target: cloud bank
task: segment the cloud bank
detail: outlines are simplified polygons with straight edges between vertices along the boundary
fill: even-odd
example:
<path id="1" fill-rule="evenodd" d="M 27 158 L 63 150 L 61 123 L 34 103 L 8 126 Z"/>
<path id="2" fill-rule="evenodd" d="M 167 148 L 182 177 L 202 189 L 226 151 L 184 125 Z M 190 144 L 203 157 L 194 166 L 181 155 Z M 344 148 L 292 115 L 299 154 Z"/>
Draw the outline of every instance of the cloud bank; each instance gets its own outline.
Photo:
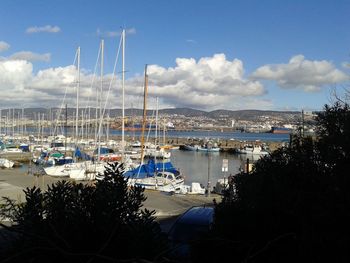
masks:
<path id="1" fill-rule="evenodd" d="M 193 58 L 176 58 L 175 66 L 166 68 L 159 65 L 148 65 L 148 71 L 149 81 L 148 98 L 149 109 L 155 108 L 155 97 L 159 97 L 159 107 L 188 107 L 207 110 L 222 109 L 274 109 L 274 103 L 266 96 L 267 92 L 259 80 L 264 79 L 276 81 L 281 88 L 298 88 L 301 93 L 305 91 L 317 91 L 321 86 L 348 80 L 348 76 L 334 67 L 329 61 L 306 61 L 303 56 L 295 56 L 287 64 L 267 65 L 260 67 L 250 76 L 245 77 L 243 62 L 238 59 L 228 60 L 224 54 L 216 54 L 210 57 L 204 57 L 197 60 Z M 0 91 L 2 95 L 1 108 L 14 107 L 60 107 L 67 92 L 65 103 L 74 108 L 76 99 L 77 73 L 76 67 L 70 66 L 44 69 L 34 73 L 32 61 L 49 59 L 49 55 L 45 54 L 37 56 L 20 52 L 0 61 Z M 82 70 L 80 86 L 80 107 L 96 107 L 96 91 L 100 86 L 99 76 L 94 76 L 87 70 Z M 143 84 L 144 84 L 143 73 L 127 79 L 125 89 L 125 105 L 142 108 Z M 108 105 L 109 108 L 120 108 L 122 103 L 121 94 L 121 82 L 118 74 L 118 79 L 113 83 Z M 111 74 L 104 75 L 103 99 L 105 100 L 109 84 L 112 78 Z M 96 80 L 92 86 L 92 79 Z"/>
<path id="2" fill-rule="evenodd" d="M 47 25 L 39 27 L 37 26 L 30 27 L 26 29 L 26 33 L 31 34 L 36 33 L 40 33 L 44 32 L 49 33 L 57 33 L 61 31 L 60 27 L 56 26 Z"/>
<path id="3" fill-rule="evenodd" d="M 177 58 L 175 67 L 166 68 L 156 65 L 150 65 L 148 68 L 149 82 L 149 94 L 154 97 L 157 96 L 165 103 L 179 107 L 192 107 L 204 109 L 211 108 L 233 108 L 236 101 L 249 97 L 263 96 L 266 92 L 262 84 L 257 81 L 252 81 L 244 78 L 244 71 L 242 61 L 235 59 L 232 61 L 227 60 L 225 54 L 216 54 L 212 57 L 206 57 L 202 58 L 197 61 L 192 58 Z M 132 86 L 140 86 L 140 80 L 129 83 Z"/>
<path id="4" fill-rule="evenodd" d="M 276 81 L 281 88 L 292 89 L 298 88 L 308 92 L 317 92 L 324 86 L 344 82 L 349 80 L 349 76 L 343 72 L 335 68 L 335 67 L 331 62 L 324 60 L 320 61 L 314 60 L 315 61 L 306 60 L 303 55 L 296 55 L 291 58 L 287 64 L 273 64 L 265 65 L 259 68 L 252 74 L 252 78 L 270 80 Z"/>
<path id="5" fill-rule="evenodd" d="M 28 51 L 23 51 L 15 53 L 8 57 L 9 60 L 16 60 L 35 61 L 40 61 L 49 62 L 51 58 L 51 54 L 49 53 L 40 54 Z"/>

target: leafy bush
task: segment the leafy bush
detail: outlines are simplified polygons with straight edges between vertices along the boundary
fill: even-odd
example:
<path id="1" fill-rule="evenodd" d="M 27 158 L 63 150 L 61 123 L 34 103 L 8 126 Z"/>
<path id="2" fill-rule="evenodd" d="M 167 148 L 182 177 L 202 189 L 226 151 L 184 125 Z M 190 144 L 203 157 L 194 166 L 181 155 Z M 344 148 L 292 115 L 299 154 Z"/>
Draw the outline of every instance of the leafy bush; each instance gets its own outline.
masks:
<path id="1" fill-rule="evenodd" d="M 324 111 L 318 115 L 317 139 L 304 138 L 299 135 L 293 138 L 290 147 L 280 149 L 258 161 L 250 174 L 241 173 L 234 178 L 234 185 L 226 193 L 221 203 L 216 204 L 215 217 L 212 238 L 217 240 L 206 245 L 229 252 L 231 260 L 235 262 L 297 262 L 301 261 L 318 262 L 322 261 L 335 262 L 350 262 L 350 256 L 350 179 L 349 175 L 350 167 L 350 110 L 347 104 L 337 103 L 331 107 L 326 106 Z"/>
<path id="2" fill-rule="evenodd" d="M 2 216 L 12 219 L 13 225 L 7 229 L 15 234 L 13 243 L 2 253 L 2 258 L 8 262 L 26 261 L 35 262 L 93 262 L 141 259 L 153 259 L 167 247 L 166 239 L 162 234 L 158 223 L 154 221 L 154 211 L 140 209 L 145 198 L 142 188 L 136 187 L 128 188 L 126 179 L 122 176 L 123 166 L 119 164 L 109 164 L 102 179 L 94 184 L 75 183 L 70 181 L 60 181 L 52 185 L 44 192 L 35 187 L 25 189 L 26 202 L 18 205 L 14 201 L 7 199 L 1 210 Z"/>

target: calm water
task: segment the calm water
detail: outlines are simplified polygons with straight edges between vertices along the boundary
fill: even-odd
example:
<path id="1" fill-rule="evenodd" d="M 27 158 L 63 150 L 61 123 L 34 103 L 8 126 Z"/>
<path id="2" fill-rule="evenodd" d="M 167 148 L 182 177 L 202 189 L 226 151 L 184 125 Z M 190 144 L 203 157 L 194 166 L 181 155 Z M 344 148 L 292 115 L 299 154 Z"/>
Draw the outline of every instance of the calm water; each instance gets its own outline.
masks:
<path id="1" fill-rule="evenodd" d="M 244 167 L 246 160 L 247 156 L 245 155 L 233 154 L 217 152 L 209 153 L 193 151 L 172 150 L 172 155 L 171 160 L 173 164 L 177 169 L 178 167 L 184 176 L 185 174 L 185 183 L 189 184 L 192 182 L 198 182 L 206 186 L 208 181 L 208 174 L 209 176 L 209 181 L 211 182 L 211 186 L 215 186 L 217 180 L 226 176 L 237 173 L 240 167 Z M 222 170 L 223 159 L 228 159 L 228 172 L 223 173 Z M 256 157 L 252 161 L 252 156 L 250 156 L 250 162 L 256 161 Z"/>

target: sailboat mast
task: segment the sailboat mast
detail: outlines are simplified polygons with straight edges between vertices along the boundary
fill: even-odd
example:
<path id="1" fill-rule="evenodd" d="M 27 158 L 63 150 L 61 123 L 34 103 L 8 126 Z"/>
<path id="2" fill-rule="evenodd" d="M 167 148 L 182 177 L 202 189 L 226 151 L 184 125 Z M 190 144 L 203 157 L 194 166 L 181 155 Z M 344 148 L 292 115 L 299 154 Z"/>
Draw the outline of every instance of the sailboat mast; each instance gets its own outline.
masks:
<path id="1" fill-rule="evenodd" d="M 100 76 L 101 80 L 100 85 L 99 104 L 99 115 L 100 121 L 98 127 L 97 137 L 98 141 L 98 160 L 99 162 L 100 154 L 101 134 L 101 127 L 103 118 L 102 113 L 102 100 L 103 82 L 103 73 L 104 55 L 104 41 L 102 38 L 101 43 L 101 74 Z"/>
<path id="2" fill-rule="evenodd" d="M 158 127 L 158 97 L 156 97 L 156 120 L 155 124 L 156 122 L 155 131 L 155 145 L 157 145 L 158 137 L 157 138 L 158 134 L 157 135 Z"/>
<path id="3" fill-rule="evenodd" d="M 147 65 L 146 63 L 145 67 L 144 80 L 144 93 L 143 110 L 143 119 L 142 126 L 141 143 L 141 164 L 143 163 L 144 153 L 144 132 L 146 123 L 147 111 L 147 107 L 146 102 L 147 102 L 146 98 L 147 94 L 148 84 Z"/>
<path id="4" fill-rule="evenodd" d="M 124 132 L 125 126 L 125 29 L 123 29 L 122 34 L 122 147 L 121 151 L 122 155 L 122 162 L 124 162 L 125 143 L 125 136 Z"/>
<path id="5" fill-rule="evenodd" d="M 78 131 L 79 113 L 79 98 L 80 80 L 80 45 L 77 50 L 77 85 L 76 103 L 76 114 L 75 133 L 75 137 L 76 143 L 78 140 Z"/>
<path id="6" fill-rule="evenodd" d="M 67 124 L 68 114 L 67 103 L 65 106 L 65 154 L 66 156 L 67 148 Z"/>

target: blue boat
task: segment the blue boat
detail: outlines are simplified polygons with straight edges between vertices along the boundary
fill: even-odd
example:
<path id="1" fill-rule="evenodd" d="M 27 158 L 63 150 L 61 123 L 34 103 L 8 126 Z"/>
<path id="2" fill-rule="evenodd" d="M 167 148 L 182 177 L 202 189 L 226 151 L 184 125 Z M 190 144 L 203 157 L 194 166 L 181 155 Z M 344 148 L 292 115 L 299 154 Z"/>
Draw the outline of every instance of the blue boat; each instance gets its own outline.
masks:
<path id="1" fill-rule="evenodd" d="M 124 176 L 128 178 L 141 178 L 150 177 L 154 176 L 157 172 L 161 171 L 170 172 L 174 174 L 175 175 L 179 175 L 180 173 L 172 164 L 170 161 L 165 162 L 161 162 L 155 163 L 153 159 L 149 159 L 147 163 L 148 164 L 143 164 L 134 169 L 128 171 L 124 173 Z"/>

